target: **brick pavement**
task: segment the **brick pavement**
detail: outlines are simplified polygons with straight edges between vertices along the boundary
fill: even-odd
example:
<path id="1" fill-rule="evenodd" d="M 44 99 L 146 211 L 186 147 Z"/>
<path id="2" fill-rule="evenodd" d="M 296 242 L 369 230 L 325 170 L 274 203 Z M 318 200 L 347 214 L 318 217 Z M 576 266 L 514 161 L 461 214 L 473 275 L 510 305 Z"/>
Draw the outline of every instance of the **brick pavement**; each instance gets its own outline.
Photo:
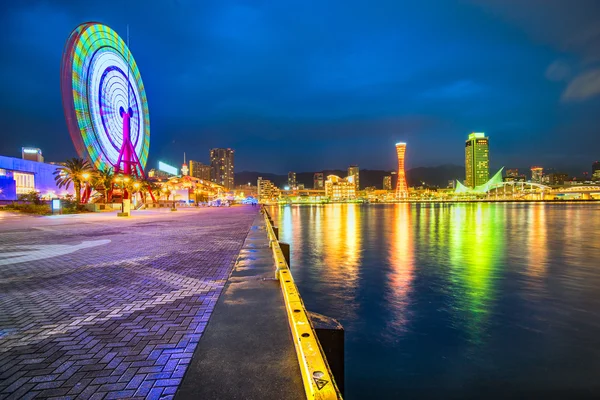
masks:
<path id="1" fill-rule="evenodd" d="M 139 212 L 132 219 L 117 219 L 111 215 L 19 220 L 19 224 L 0 224 L 0 399 L 60 398 L 105 399 L 129 398 L 166 399 L 172 398 L 185 372 L 258 209 L 246 206 L 241 207 L 182 210 L 175 213 L 160 211 Z"/>

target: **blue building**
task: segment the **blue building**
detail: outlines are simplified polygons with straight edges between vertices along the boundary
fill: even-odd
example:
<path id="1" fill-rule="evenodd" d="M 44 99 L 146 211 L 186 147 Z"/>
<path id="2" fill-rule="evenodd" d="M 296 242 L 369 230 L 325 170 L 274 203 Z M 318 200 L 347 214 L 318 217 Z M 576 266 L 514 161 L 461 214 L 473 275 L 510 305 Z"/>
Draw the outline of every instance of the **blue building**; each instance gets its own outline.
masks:
<path id="1" fill-rule="evenodd" d="M 56 185 L 53 174 L 59 166 L 45 163 L 21 159 L 10 157 L 0 156 L 0 200 L 17 200 L 19 195 L 28 193 L 35 190 L 44 198 L 61 197 L 65 195 L 74 193 L 72 184 L 68 191 L 64 188 L 60 189 Z"/>

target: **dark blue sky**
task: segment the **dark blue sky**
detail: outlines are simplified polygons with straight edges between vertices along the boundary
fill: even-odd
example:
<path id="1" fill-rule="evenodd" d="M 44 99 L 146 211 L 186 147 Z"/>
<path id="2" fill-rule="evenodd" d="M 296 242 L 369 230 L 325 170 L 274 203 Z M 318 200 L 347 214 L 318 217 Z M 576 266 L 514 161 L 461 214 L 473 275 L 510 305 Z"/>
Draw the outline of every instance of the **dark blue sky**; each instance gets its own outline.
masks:
<path id="1" fill-rule="evenodd" d="M 180 164 L 185 150 L 189 158 L 207 162 L 209 147 L 233 147 L 236 151 L 236 169 L 269 172 L 306 171 L 345 167 L 356 162 L 362 168 L 395 169 L 395 142 L 407 141 L 407 167 L 464 163 L 464 140 L 470 131 L 485 131 L 490 137 L 492 166 L 523 167 L 538 163 L 546 167 L 587 169 L 600 155 L 600 0 L 469 0 L 459 1 L 434 0 L 219 1 L 80 1 L 4 1 L 0 7 L 1 44 L 0 87 L 1 155 L 19 155 L 21 145 L 41 147 L 47 160 L 62 160 L 75 154 L 63 117 L 59 80 L 60 61 L 66 37 L 79 23 L 94 20 L 107 24 L 123 36 L 130 24 L 130 44 L 147 90 L 151 122 L 150 167 L 159 159 Z"/>

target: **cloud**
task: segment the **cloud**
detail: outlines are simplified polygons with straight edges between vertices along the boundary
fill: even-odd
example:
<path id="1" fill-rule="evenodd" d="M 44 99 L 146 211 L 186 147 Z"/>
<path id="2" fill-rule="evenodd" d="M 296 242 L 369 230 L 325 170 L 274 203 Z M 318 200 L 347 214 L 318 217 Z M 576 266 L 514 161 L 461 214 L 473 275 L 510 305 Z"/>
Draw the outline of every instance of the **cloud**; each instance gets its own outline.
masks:
<path id="1" fill-rule="evenodd" d="M 600 69 L 594 69 L 583 73 L 578 76 L 571 81 L 563 93 L 562 98 L 563 101 L 582 101 L 600 95 Z"/>
<path id="2" fill-rule="evenodd" d="M 557 81 L 555 82 L 567 80 L 571 74 L 571 70 L 570 66 L 566 63 L 560 60 L 557 60 L 550 64 L 546 70 L 545 75 L 548 80 Z"/>

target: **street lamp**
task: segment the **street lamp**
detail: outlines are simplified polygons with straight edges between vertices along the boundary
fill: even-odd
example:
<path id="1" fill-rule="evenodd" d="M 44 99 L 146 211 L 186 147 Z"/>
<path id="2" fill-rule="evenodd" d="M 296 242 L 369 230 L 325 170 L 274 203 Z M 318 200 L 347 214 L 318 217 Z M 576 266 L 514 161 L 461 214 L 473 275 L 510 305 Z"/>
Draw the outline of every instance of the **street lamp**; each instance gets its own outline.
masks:
<path id="1" fill-rule="evenodd" d="M 175 187 L 173 186 L 169 186 L 169 190 L 170 190 L 173 196 L 173 201 L 171 211 L 178 211 L 176 210 L 175 199 L 175 195 L 176 195 L 175 191 Z"/>

